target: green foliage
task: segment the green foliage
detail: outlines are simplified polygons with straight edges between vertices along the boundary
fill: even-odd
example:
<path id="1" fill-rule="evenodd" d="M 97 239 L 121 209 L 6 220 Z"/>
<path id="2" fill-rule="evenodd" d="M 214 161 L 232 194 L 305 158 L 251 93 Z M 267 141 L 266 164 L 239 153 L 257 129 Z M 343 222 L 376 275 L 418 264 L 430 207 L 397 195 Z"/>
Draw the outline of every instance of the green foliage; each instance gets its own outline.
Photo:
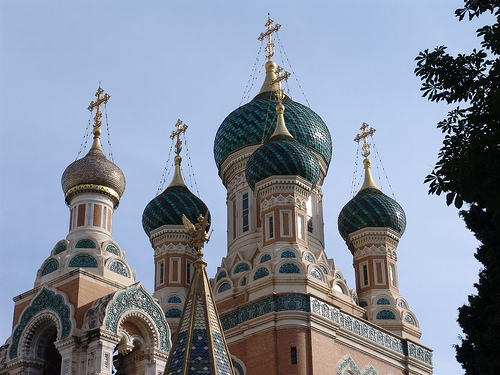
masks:
<path id="1" fill-rule="evenodd" d="M 481 42 L 481 49 L 475 49 L 469 54 L 449 55 L 444 46 L 437 47 L 433 51 L 425 50 L 416 57 L 417 67 L 414 72 L 422 81 L 421 92 L 431 101 L 457 105 L 437 126 L 444 135 L 443 145 L 438 154 L 438 160 L 433 171 L 425 178 L 430 194 L 445 195 L 447 205 L 455 204 L 467 226 L 481 243 L 475 256 L 484 266 L 479 275 L 479 282 L 475 284 L 477 295 L 469 295 L 467 304 L 460 308 L 458 320 L 464 334 L 456 348 L 457 358 L 468 375 L 497 373 L 500 366 L 500 175 L 500 0 L 465 0 L 463 8 L 457 9 L 455 13 L 459 20 L 476 18 L 485 13 L 493 14 L 495 23 L 477 29 L 477 35 Z"/>

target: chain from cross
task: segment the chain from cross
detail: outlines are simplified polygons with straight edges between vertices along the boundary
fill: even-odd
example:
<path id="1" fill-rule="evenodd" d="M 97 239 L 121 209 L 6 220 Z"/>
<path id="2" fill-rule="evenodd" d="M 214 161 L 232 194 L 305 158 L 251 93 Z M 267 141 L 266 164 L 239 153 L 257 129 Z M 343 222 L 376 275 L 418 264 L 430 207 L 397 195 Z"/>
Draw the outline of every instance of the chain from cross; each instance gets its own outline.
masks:
<path id="1" fill-rule="evenodd" d="M 174 126 L 178 129 L 175 132 L 174 130 L 170 136 L 170 139 L 175 140 L 173 139 L 177 137 L 176 146 L 175 152 L 178 157 L 182 149 L 182 143 L 180 139 L 180 134 L 185 133 L 188 128 L 188 127 L 185 123 L 183 126 L 183 123 L 179 118 Z"/>
<path id="2" fill-rule="evenodd" d="M 283 76 L 281 73 L 283 72 L 283 68 L 278 66 L 275 71 L 276 75 L 276 79 L 271 81 L 269 84 L 271 87 L 278 83 L 278 88 L 276 91 L 276 100 L 280 105 L 285 96 L 284 91 L 281 86 L 281 81 L 285 80 L 286 81 L 287 81 L 291 73 L 284 71 Z"/>
<path id="3" fill-rule="evenodd" d="M 99 87 L 95 95 L 97 98 L 96 102 L 92 101 L 87 109 L 92 112 L 94 108 L 98 107 L 97 108 L 96 114 L 94 118 L 94 128 L 93 133 L 95 136 L 97 132 L 98 133 L 100 134 L 100 130 L 98 130 L 102 124 L 101 117 L 102 119 L 102 115 L 100 107 L 102 103 L 106 104 L 110 98 L 110 96 L 106 93 L 102 98 L 101 96 L 104 92 L 104 90 L 100 87 Z"/>
<path id="4" fill-rule="evenodd" d="M 373 136 L 374 132 L 375 133 L 376 129 L 371 128 L 368 130 L 369 125 L 363 122 L 362 127 L 361 125 L 360 130 L 362 130 L 362 134 L 357 134 L 353 141 L 359 142 L 363 138 L 362 155 L 365 159 L 366 158 L 370 155 L 371 151 L 370 152 L 370 147 L 367 141 L 368 136 Z"/>
<path id="5" fill-rule="evenodd" d="M 266 47 L 267 55 L 267 59 L 269 60 L 273 57 L 274 53 L 274 44 L 272 41 L 272 32 L 276 32 L 280 29 L 281 25 L 277 23 L 273 28 L 271 23 L 275 22 L 269 18 L 265 25 L 267 27 L 267 31 L 265 33 L 261 33 L 259 37 L 258 36 L 258 40 L 262 42 L 264 38 L 268 37 L 268 42 Z"/>

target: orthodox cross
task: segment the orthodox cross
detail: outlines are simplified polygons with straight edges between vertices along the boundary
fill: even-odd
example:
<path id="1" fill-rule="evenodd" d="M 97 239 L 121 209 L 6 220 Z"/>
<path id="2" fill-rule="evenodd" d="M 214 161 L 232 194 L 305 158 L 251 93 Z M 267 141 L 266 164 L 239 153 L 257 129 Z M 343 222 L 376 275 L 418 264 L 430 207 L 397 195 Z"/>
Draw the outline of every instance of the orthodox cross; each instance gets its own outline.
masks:
<path id="1" fill-rule="evenodd" d="M 362 132 L 361 134 L 357 134 L 353 141 L 359 142 L 362 138 L 363 140 L 362 153 L 363 157 L 367 158 L 370 154 L 370 147 L 367 141 L 367 137 L 373 135 L 376 130 L 376 129 L 371 128 L 368 130 L 369 125 L 363 122 L 363 123 L 360 129 Z"/>
<path id="2" fill-rule="evenodd" d="M 100 87 L 99 87 L 95 95 L 97 98 L 96 102 L 92 101 L 87 109 L 92 112 L 95 107 L 97 107 L 96 116 L 95 114 L 94 121 L 94 127 L 93 134 L 99 133 L 99 134 L 96 135 L 100 135 L 100 130 L 96 130 L 102 125 L 101 117 L 102 119 L 102 114 L 100 108 L 101 104 L 106 104 L 108 101 L 110 97 L 107 93 L 103 96 L 101 96 L 104 92 L 104 90 Z"/>
<path id="3" fill-rule="evenodd" d="M 180 134 L 185 133 L 188 127 L 186 124 L 182 125 L 183 123 L 179 118 L 176 123 L 175 126 L 178 130 L 171 132 L 173 133 L 169 136 L 173 141 L 175 137 L 177 137 L 176 146 L 175 152 L 178 157 L 182 149 L 182 143 L 180 139 Z"/>
<path id="4" fill-rule="evenodd" d="M 273 86 L 278 83 L 278 88 L 276 91 L 276 100 L 280 105 L 285 96 L 284 91 L 281 87 L 281 81 L 285 80 L 286 81 L 287 81 L 290 75 L 290 73 L 285 71 L 283 75 L 280 74 L 283 72 L 283 68 L 282 68 L 278 66 L 276 69 L 276 79 L 271 81 L 268 86 Z"/>
<path id="5" fill-rule="evenodd" d="M 273 27 L 272 28 L 273 19 L 272 21 L 268 15 L 268 20 L 265 25 L 267 27 L 267 31 L 265 33 L 261 33 L 259 37 L 258 36 L 258 40 L 262 42 L 266 36 L 267 38 L 268 36 L 268 42 L 266 47 L 267 55 L 267 59 L 270 60 L 274 54 L 274 44 L 272 41 L 272 32 L 276 32 L 280 29 L 281 25 L 277 24 Z"/>

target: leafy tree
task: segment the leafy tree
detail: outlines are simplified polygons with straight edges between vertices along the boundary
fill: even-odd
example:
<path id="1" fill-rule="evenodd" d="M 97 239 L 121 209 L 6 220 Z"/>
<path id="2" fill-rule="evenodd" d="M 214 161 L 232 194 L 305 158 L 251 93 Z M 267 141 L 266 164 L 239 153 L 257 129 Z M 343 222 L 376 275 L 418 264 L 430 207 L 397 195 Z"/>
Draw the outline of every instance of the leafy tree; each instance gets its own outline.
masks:
<path id="1" fill-rule="evenodd" d="M 458 322 L 463 330 L 460 343 L 456 346 L 456 357 L 468 375 L 477 374 L 496 374 L 500 369 L 500 82 L 500 0 L 464 0 L 464 7 L 456 10 L 455 14 L 461 22 L 465 17 L 471 20 L 485 13 L 493 15 L 493 24 L 484 26 L 477 30 L 477 35 L 481 40 L 481 48 L 467 54 L 449 55 L 443 45 L 431 51 L 425 50 L 417 56 L 415 74 L 421 78 L 423 95 L 431 101 L 458 105 L 437 126 L 444 134 L 443 146 L 438 153 L 438 160 L 432 173 L 426 177 L 425 182 L 429 184 L 429 194 L 445 194 L 447 205 L 455 204 L 467 226 L 481 243 L 474 256 L 483 264 L 478 283 L 474 284 L 478 294 L 468 296 L 468 303 L 459 308 Z"/>

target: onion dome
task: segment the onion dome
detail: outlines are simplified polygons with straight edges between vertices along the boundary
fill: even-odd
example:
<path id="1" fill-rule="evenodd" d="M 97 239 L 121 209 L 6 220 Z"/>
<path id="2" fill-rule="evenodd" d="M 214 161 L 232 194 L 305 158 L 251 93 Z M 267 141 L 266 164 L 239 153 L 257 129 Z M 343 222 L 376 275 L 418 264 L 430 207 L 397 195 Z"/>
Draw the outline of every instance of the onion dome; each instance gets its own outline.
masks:
<path id="1" fill-rule="evenodd" d="M 208 223 L 210 223 L 210 214 L 207 207 L 204 202 L 192 193 L 185 185 L 182 178 L 180 170 L 181 156 L 175 156 L 175 167 L 174 176 L 172 182 L 164 191 L 149 202 L 144 211 L 142 217 L 142 222 L 143 228 L 147 235 L 153 230 L 165 225 L 183 225 L 182 217 L 183 213 L 192 223 L 196 223 L 200 214 L 204 216 L 208 213 Z"/>
<path id="2" fill-rule="evenodd" d="M 108 195 L 114 202 L 115 208 L 118 204 L 120 199 L 124 192 L 126 184 L 124 175 L 120 168 L 106 158 L 102 151 L 100 140 L 101 128 L 101 116 L 100 105 L 107 102 L 109 98 L 108 94 L 102 95 L 104 92 L 100 86 L 96 94 L 97 101 L 90 103 L 89 110 L 97 107 L 93 132 L 94 137 L 92 147 L 86 156 L 74 162 L 67 167 L 62 176 L 62 188 L 65 194 L 66 203 L 70 204 L 71 198 L 82 192 L 96 192 Z"/>
<path id="3" fill-rule="evenodd" d="M 380 228 L 387 227 L 402 235 L 406 226 L 406 217 L 403 209 L 397 202 L 380 191 L 373 181 L 370 171 L 370 163 L 369 159 L 364 159 L 365 171 L 365 179 L 362 187 L 355 197 L 348 202 L 342 209 L 338 218 L 338 229 L 343 239 L 346 240 L 350 234 L 358 230 L 369 227 L 376 227 Z"/>
<path id="4" fill-rule="evenodd" d="M 283 176 L 288 175 L 298 175 L 309 181 L 314 187 L 319 179 L 320 173 L 320 168 L 318 160 L 308 148 L 297 141 L 290 135 L 285 124 L 283 115 L 284 111 L 284 106 L 280 104 L 276 107 L 278 115 L 276 128 L 271 138 L 267 141 L 251 155 L 247 163 L 246 170 L 246 180 L 253 191 L 256 183 L 265 179 L 271 176 L 279 175 Z"/>
<path id="5" fill-rule="evenodd" d="M 226 157 L 241 148 L 253 145 L 258 145 L 270 138 L 269 125 L 273 116 L 269 109 L 274 108 L 276 96 L 275 88 L 265 83 L 272 81 L 276 65 L 273 61 L 269 61 L 266 65 L 266 78 L 262 90 L 252 101 L 238 108 L 228 115 L 218 129 L 214 143 L 214 156 L 216 164 L 219 170 Z M 332 156 L 332 142 L 329 130 L 321 117 L 309 108 L 285 96 L 283 103 L 287 109 L 284 116 L 288 129 L 297 142 L 314 150 L 322 157 L 328 166 Z"/>

